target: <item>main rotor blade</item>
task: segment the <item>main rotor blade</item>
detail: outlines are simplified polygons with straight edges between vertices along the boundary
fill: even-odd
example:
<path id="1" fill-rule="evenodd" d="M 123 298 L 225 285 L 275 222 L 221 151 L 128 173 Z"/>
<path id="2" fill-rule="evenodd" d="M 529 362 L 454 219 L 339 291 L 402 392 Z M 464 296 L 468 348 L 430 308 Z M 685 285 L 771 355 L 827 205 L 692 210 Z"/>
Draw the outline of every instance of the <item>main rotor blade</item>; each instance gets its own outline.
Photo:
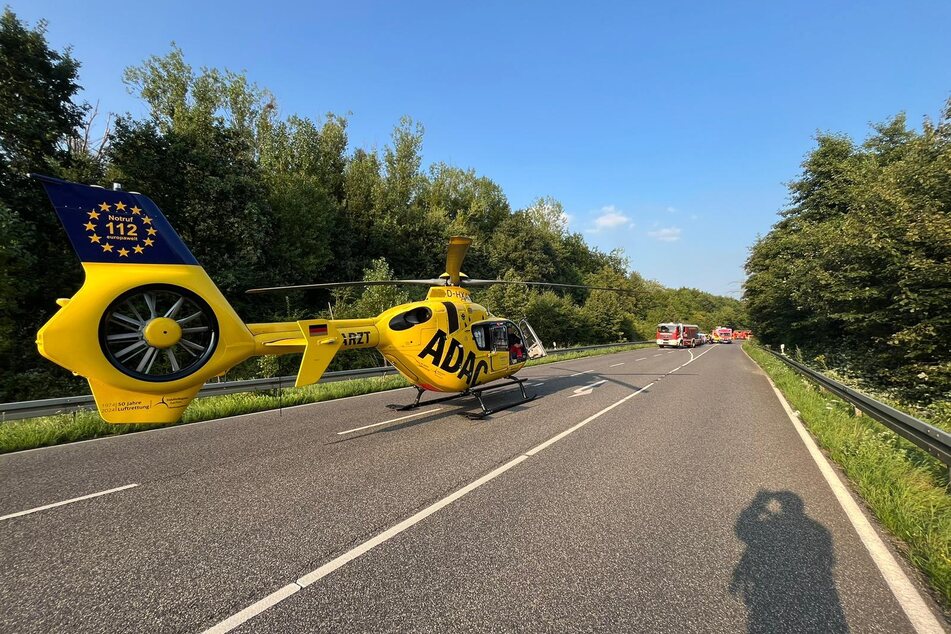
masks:
<path id="1" fill-rule="evenodd" d="M 469 248 L 472 242 L 470 238 L 459 236 L 454 236 L 450 238 L 446 264 L 446 272 L 443 277 L 447 277 L 451 286 L 459 286 L 461 278 L 461 271 L 462 263 Z"/>
<path id="2" fill-rule="evenodd" d="M 245 293 L 252 294 L 271 292 L 280 292 L 294 290 L 322 289 L 339 287 L 370 286 L 398 285 L 403 284 L 410 285 L 433 286 L 446 286 L 445 280 L 436 278 L 438 279 L 425 279 L 414 280 L 410 279 L 400 280 L 368 281 L 359 281 L 309 284 L 259 288 L 250 289 Z"/>
<path id="3" fill-rule="evenodd" d="M 600 290 L 613 291 L 623 293 L 634 293 L 635 291 L 629 289 L 606 287 L 542 282 L 526 281 L 494 280 L 471 279 L 465 278 L 462 281 L 462 286 L 474 286 L 478 287 L 489 286 L 499 284 L 520 285 L 565 288 L 575 288 L 591 290 Z"/>

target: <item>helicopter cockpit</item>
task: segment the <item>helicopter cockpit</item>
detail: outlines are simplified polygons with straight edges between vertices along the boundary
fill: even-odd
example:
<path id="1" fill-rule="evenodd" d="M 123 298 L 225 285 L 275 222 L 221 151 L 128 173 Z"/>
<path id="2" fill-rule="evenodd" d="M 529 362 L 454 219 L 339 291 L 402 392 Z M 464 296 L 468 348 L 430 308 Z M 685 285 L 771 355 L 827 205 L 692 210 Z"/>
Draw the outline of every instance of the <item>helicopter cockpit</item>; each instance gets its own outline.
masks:
<path id="1" fill-rule="evenodd" d="M 490 352 L 493 360 L 493 369 L 506 361 L 502 353 L 507 353 L 507 364 L 512 365 L 524 363 L 529 359 L 544 356 L 545 352 L 530 326 L 524 320 L 521 327 L 511 320 L 501 319 L 493 319 L 473 324 L 471 330 L 476 347 L 480 350 Z"/>

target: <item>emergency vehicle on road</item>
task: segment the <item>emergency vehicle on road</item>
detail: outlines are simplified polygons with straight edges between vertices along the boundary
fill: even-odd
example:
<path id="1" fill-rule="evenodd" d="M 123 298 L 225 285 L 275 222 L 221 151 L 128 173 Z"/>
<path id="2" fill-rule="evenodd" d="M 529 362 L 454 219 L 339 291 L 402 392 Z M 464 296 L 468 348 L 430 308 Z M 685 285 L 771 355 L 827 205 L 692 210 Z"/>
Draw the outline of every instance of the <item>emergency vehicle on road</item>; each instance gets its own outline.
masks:
<path id="1" fill-rule="evenodd" d="M 656 342 L 659 347 L 696 347 L 699 343 L 699 327 L 696 325 L 677 323 L 662 323 L 657 326 Z"/>

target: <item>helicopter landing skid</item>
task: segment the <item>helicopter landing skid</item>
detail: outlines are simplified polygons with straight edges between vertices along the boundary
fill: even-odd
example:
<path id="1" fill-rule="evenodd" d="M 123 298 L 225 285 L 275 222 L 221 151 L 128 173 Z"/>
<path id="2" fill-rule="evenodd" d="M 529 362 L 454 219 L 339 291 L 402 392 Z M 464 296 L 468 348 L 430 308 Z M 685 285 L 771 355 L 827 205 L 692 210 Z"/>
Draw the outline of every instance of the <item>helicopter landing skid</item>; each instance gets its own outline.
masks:
<path id="1" fill-rule="evenodd" d="M 448 396 L 432 399 L 425 402 L 420 402 L 421 397 L 427 390 L 414 386 L 417 391 L 417 394 L 414 402 L 410 404 L 396 408 L 399 411 L 409 411 L 421 406 L 445 402 L 471 395 L 469 390 Z"/>
<path id="2" fill-rule="evenodd" d="M 506 377 L 511 381 L 517 384 L 521 393 L 522 399 L 518 401 L 493 408 L 487 408 L 482 398 L 482 393 L 500 388 L 509 386 L 509 384 L 502 384 L 476 390 L 471 390 L 470 394 L 476 398 L 482 411 L 474 413 L 465 413 L 466 417 L 473 420 L 482 419 L 489 415 L 515 407 L 532 401 L 536 399 L 538 394 L 527 395 L 524 387 L 525 379 L 521 379 L 513 377 Z"/>
<path id="3" fill-rule="evenodd" d="M 513 377 L 507 377 L 509 381 L 517 384 L 523 398 L 516 402 L 493 408 L 487 408 L 481 396 L 486 392 L 510 386 L 510 382 L 474 390 L 469 390 L 448 396 L 420 402 L 422 395 L 427 391 L 416 386 L 417 394 L 413 403 L 397 408 L 400 411 L 409 411 L 421 406 L 445 402 L 465 397 L 472 396 L 476 398 L 482 411 L 475 413 L 465 413 L 469 419 L 482 419 L 492 414 L 532 401 L 537 398 L 537 394 L 528 396 L 524 387 L 525 380 Z"/>

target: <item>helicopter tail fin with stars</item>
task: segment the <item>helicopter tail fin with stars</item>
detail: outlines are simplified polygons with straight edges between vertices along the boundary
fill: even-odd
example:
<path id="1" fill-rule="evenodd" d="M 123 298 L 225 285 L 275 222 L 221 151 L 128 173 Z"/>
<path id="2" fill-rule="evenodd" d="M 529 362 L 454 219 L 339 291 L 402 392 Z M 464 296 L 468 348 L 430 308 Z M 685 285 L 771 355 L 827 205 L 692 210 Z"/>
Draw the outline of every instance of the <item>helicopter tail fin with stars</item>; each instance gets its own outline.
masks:
<path id="1" fill-rule="evenodd" d="M 292 338 L 301 339 L 298 323 L 245 325 L 152 200 L 141 194 L 78 184 L 45 176 L 31 175 L 41 182 L 85 271 L 85 283 L 72 298 L 56 300 L 60 308 L 38 333 L 36 343 L 42 356 L 88 380 L 102 418 L 110 423 L 169 423 L 177 421 L 205 382 L 253 355 L 303 351 L 303 347 L 270 345 Z"/>

